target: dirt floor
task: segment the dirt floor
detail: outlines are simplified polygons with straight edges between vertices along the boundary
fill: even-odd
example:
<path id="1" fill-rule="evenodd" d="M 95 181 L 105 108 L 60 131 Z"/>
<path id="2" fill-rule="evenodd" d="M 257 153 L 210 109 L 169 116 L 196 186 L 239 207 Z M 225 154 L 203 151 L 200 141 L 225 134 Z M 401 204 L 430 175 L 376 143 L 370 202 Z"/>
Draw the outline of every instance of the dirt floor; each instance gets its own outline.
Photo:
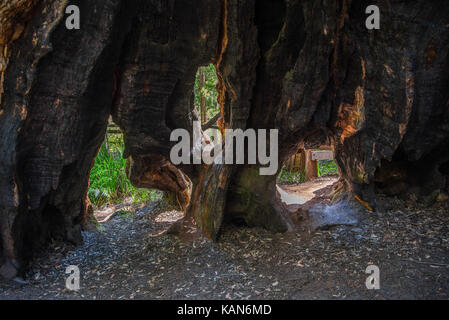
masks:
<path id="1" fill-rule="evenodd" d="M 133 213 L 118 211 L 100 224 L 97 231 L 83 233 L 84 246 L 74 247 L 56 243 L 35 260 L 24 280 L 0 281 L 0 299 L 292 299 L 449 299 L 449 235 L 448 231 L 449 211 L 448 204 L 438 204 L 430 208 L 407 207 L 402 201 L 383 199 L 383 208 L 376 213 L 358 209 L 356 218 L 336 223 L 331 216 L 353 211 L 352 207 L 321 205 L 312 210 L 326 213 L 331 222 L 323 223 L 319 214 L 316 226 L 307 232 L 296 232 L 285 234 L 274 234 L 262 229 L 230 226 L 225 227 L 217 244 L 201 237 L 190 243 L 183 243 L 175 236 L 162 234 L 174 221 L 183 215 L 179 212 L 166 210 L 161 202 L 153 203 Z M 66 275 L 65 270 L 68 265 L 77 265 L 81 272 L 81 289 L 76 293 L 65 288 Z M 367 266 L 373 264 L 380 268 L 380 290 L 368 290 L 365 285 Z M 306 186 L 281 186 L 287 193 L 305 195 L 298 191 Z M 310 192 L 321 191 L 321 186 Z"/>
<path id="2" fill-rule="evenodd" d="M 292 204 L 297 203 L 302 204 L 306 202 L 311 200 L 316 197 L 316 192 L 324 188 L 332 185 L 338 181 L 339 177 L 335 175 L 330 176 L 326 176 L 314 179 L 315 180 L 305 182 L 300 184 L 287 185 L 283 185 L 277 186 L 278 190 L 284 191 L 281 195 L 282 200 L 287 204 Z"/>

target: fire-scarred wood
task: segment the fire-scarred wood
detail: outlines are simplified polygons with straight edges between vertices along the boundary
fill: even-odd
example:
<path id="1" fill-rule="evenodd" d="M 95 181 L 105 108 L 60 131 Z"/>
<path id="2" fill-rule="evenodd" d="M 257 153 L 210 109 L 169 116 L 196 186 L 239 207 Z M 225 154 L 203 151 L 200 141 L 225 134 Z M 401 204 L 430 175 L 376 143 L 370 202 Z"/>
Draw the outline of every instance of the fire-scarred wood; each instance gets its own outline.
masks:
<path id="1" fill-rule="evenodd" d="M 0 273 L 7 277 L 14 277 L 36 251 L 52 237 L 79 243 L 88 203 L 86 196 L 89 172 L 106 130 L 109 114 L 124 132 L 129 178 L 137 186 L 154 187 L 176 193 L 185 205 L 188 201 L 188 176 L 193 188 L 187 214 L 211 239 L 217 239 L 222 222 L 240 220 L 251 226 L 260 225 L 278 232 L 292 228 L 288 214 L 276 193 L 275 176 L 260 176 L 257 165 L 188 165 L 176 166 L 169 162 L 171 130 L 181 127 L 193 133 L 193 121 L 199 119 L 193 108 L 192 91 L 197 67 L 214 63 L 219 80 L 218 89 L 221 114 L 218 124 L 223 131 L 230 128 L 278 129 L 280 165 L 300 148 L 308 149 L 332 143 L 335 158 L 344 179 L 357 198 L 375 208 L 376 193 L 403 196 L 413 195 L 430 204 L 443 188 L 449 188 L 449 9 L 444 1 L 415 0 L 406 2 L 376 1 L 381 10 L 381 30 L 367 30 L 365 9 L 372 1 L 254 0 L 195 0 L 119 0 L 39 1 L 5 0 L 0 5 Z M 80 30 L 67 30 L 63 21 L 67 4 L 79 5 L 82 18 Z M 198 147 L 201 141 L 192 141 L 192 147 Z"/>
<path id="2" fill-rule="evenodd" d="M 67 1 L 38 1 L 25 17 L 20 9 L 26 2 L 14 1 L 9 3 L 10 8 L 17 6 L 16 10 L 8 11 L 18 13 L 12 19 L 25 18 L 20 22 L 27 24 L 20 36 L 14 36 L 7 45 L 8 63 L 2 74 L 2 92 L 0 112 L 0 186 L 1 266 L 0 273 L 7 277 L 13 277 L 35 251 L 52 238 L 81 243 L 81 226 L 83 215 L 87 214 L 86 199 L 89 171 L 104 136 L 112 102 L 113 80 L 113 70 L 118 62 L 124 37 L 131 24 L 130 15 L 139 9 L 132 5 L 124 5 L 119 1 L 109 0 L 89 1 L 72 1 L 83 11 L 83 29 L 68 31 L 63 18 Z"/>

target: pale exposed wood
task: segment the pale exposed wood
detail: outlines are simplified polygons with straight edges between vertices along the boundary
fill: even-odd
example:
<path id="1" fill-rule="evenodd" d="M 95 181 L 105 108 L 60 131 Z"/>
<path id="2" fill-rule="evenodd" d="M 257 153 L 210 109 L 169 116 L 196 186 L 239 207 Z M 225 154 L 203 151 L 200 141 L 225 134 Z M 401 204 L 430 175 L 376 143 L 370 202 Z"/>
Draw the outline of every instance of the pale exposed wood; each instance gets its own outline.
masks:
<path id="1" fill-rule="evenodd" d="M 317 177 L 318 177 L 318 166 L 317 161 L 312 160 L 312 150 L 306 150 L 305 153 L 305 160 L 306 158 L 305 165 L 305 177 L 306 181 L 308 181 Z"/>
<path id="2" fill-rule="evenodd" d="M 202 89 L 203 89 L 206 80 L 205 78 L 205 74 L 202 68 L 199 68 L 199 92 L 200 104 L 201 124 L 205 124 L 206 122 L 206 100 Z"/>

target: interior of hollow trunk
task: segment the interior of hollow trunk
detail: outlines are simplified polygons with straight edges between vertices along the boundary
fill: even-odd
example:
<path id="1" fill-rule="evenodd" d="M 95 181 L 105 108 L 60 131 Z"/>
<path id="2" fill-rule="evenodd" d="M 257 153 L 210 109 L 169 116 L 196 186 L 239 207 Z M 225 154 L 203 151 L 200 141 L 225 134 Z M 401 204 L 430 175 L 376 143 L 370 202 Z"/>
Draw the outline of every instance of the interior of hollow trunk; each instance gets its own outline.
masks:
<path id="1" fill-rule="evenodd" d="M 406 6 L 397 0 L 382 8 L 382 30 L 366 29 L 365 1 L 249 0 L 245 1 L 121 0 L 76 1 L 82 10 L 81 29 L 67 29 L 67 0 L 37 1 L 11 0 L 0 12 L 0 194 L 0 274 L 10 278 L 21 272 L 36 252 L 57 241 L 80 246 L 91 227 L 98 231 L 106 223 L 136 218 L 136 226 L 145 217 L 153 237 L 165 233 L 219 241 L 227 223 L 290 235 L 305 227 L 315 230 L 353 224 L 365 214 L 390 212 L 378 204 L 401 201 L 399 213 L 419 205 L 429 209 L 449 200 L 449 63 L 448 6 L 432 7 L 422 0 Z M 240 148 L 232 147 L 231 163 L 204 163 L 204 148 L 225 142 L 226 132 L 242 133 Z M 186 162 L 172 161 L 176 132 L 187 135 Z M 191 162 L 199 150 L 201 162 Z M 260 149 L 271 153 L 259 157 Z M 259 132 L 267 133 L 259 143 Z M 260 158 L 268 159 L 269 165 L 261 163 Z M 257 153 L 257 162 L 249 161 Z"/>

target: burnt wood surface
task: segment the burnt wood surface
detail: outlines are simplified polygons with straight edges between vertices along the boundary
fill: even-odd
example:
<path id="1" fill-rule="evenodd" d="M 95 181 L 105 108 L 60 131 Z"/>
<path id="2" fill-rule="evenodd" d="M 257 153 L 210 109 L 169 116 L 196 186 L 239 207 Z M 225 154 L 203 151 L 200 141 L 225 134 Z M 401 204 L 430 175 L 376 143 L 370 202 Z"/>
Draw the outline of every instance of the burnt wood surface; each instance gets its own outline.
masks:
<path id="1" fill-rule="evenodd" d="M 415 198 L 431 203 L 441 191 L 448 188 L 449 158 L 449 8 L 444 0 L 385 1 L 238 0 L 2 0 L 0 7 L 0 275 L 13 278 L 51 238 L 78 243 L 82 241 L 81 232 L 89 204 L 87 197 L 89 172 L 104 137 L 110 114 L 123 133 L 130 181 L 137 186 L 173 192 L 188 215 L 209 238 L 217 239 L 222 222 L 241 220 L 251 226 L 262 226 L 277 232 L 292 229 L 292 223 L 276 192 L 276 176 L 259 176 L 257 165 L 190 165 L 174 166 L 169 160 L 171 131 L 179 127 L 193 131 L 193 121 L 199 119 L 193 107 L 192 92 L 198 67 L 213 63 L 217 71 L 220 114 L 218 125 L 223 132 L 228 128 L 279 129 L 279 167 L 301 148 L 314 148 L 324 144 L 332 146 L 339 169 L 351 192 L 375 209 L 377 193 Z M 80 7 L 81 29 L 68 31 L 65 26 L 65 9 L 71 3 Z M 373 3 L 381 8 L 381 30 L 367 30 L 365 8 Z"/>

